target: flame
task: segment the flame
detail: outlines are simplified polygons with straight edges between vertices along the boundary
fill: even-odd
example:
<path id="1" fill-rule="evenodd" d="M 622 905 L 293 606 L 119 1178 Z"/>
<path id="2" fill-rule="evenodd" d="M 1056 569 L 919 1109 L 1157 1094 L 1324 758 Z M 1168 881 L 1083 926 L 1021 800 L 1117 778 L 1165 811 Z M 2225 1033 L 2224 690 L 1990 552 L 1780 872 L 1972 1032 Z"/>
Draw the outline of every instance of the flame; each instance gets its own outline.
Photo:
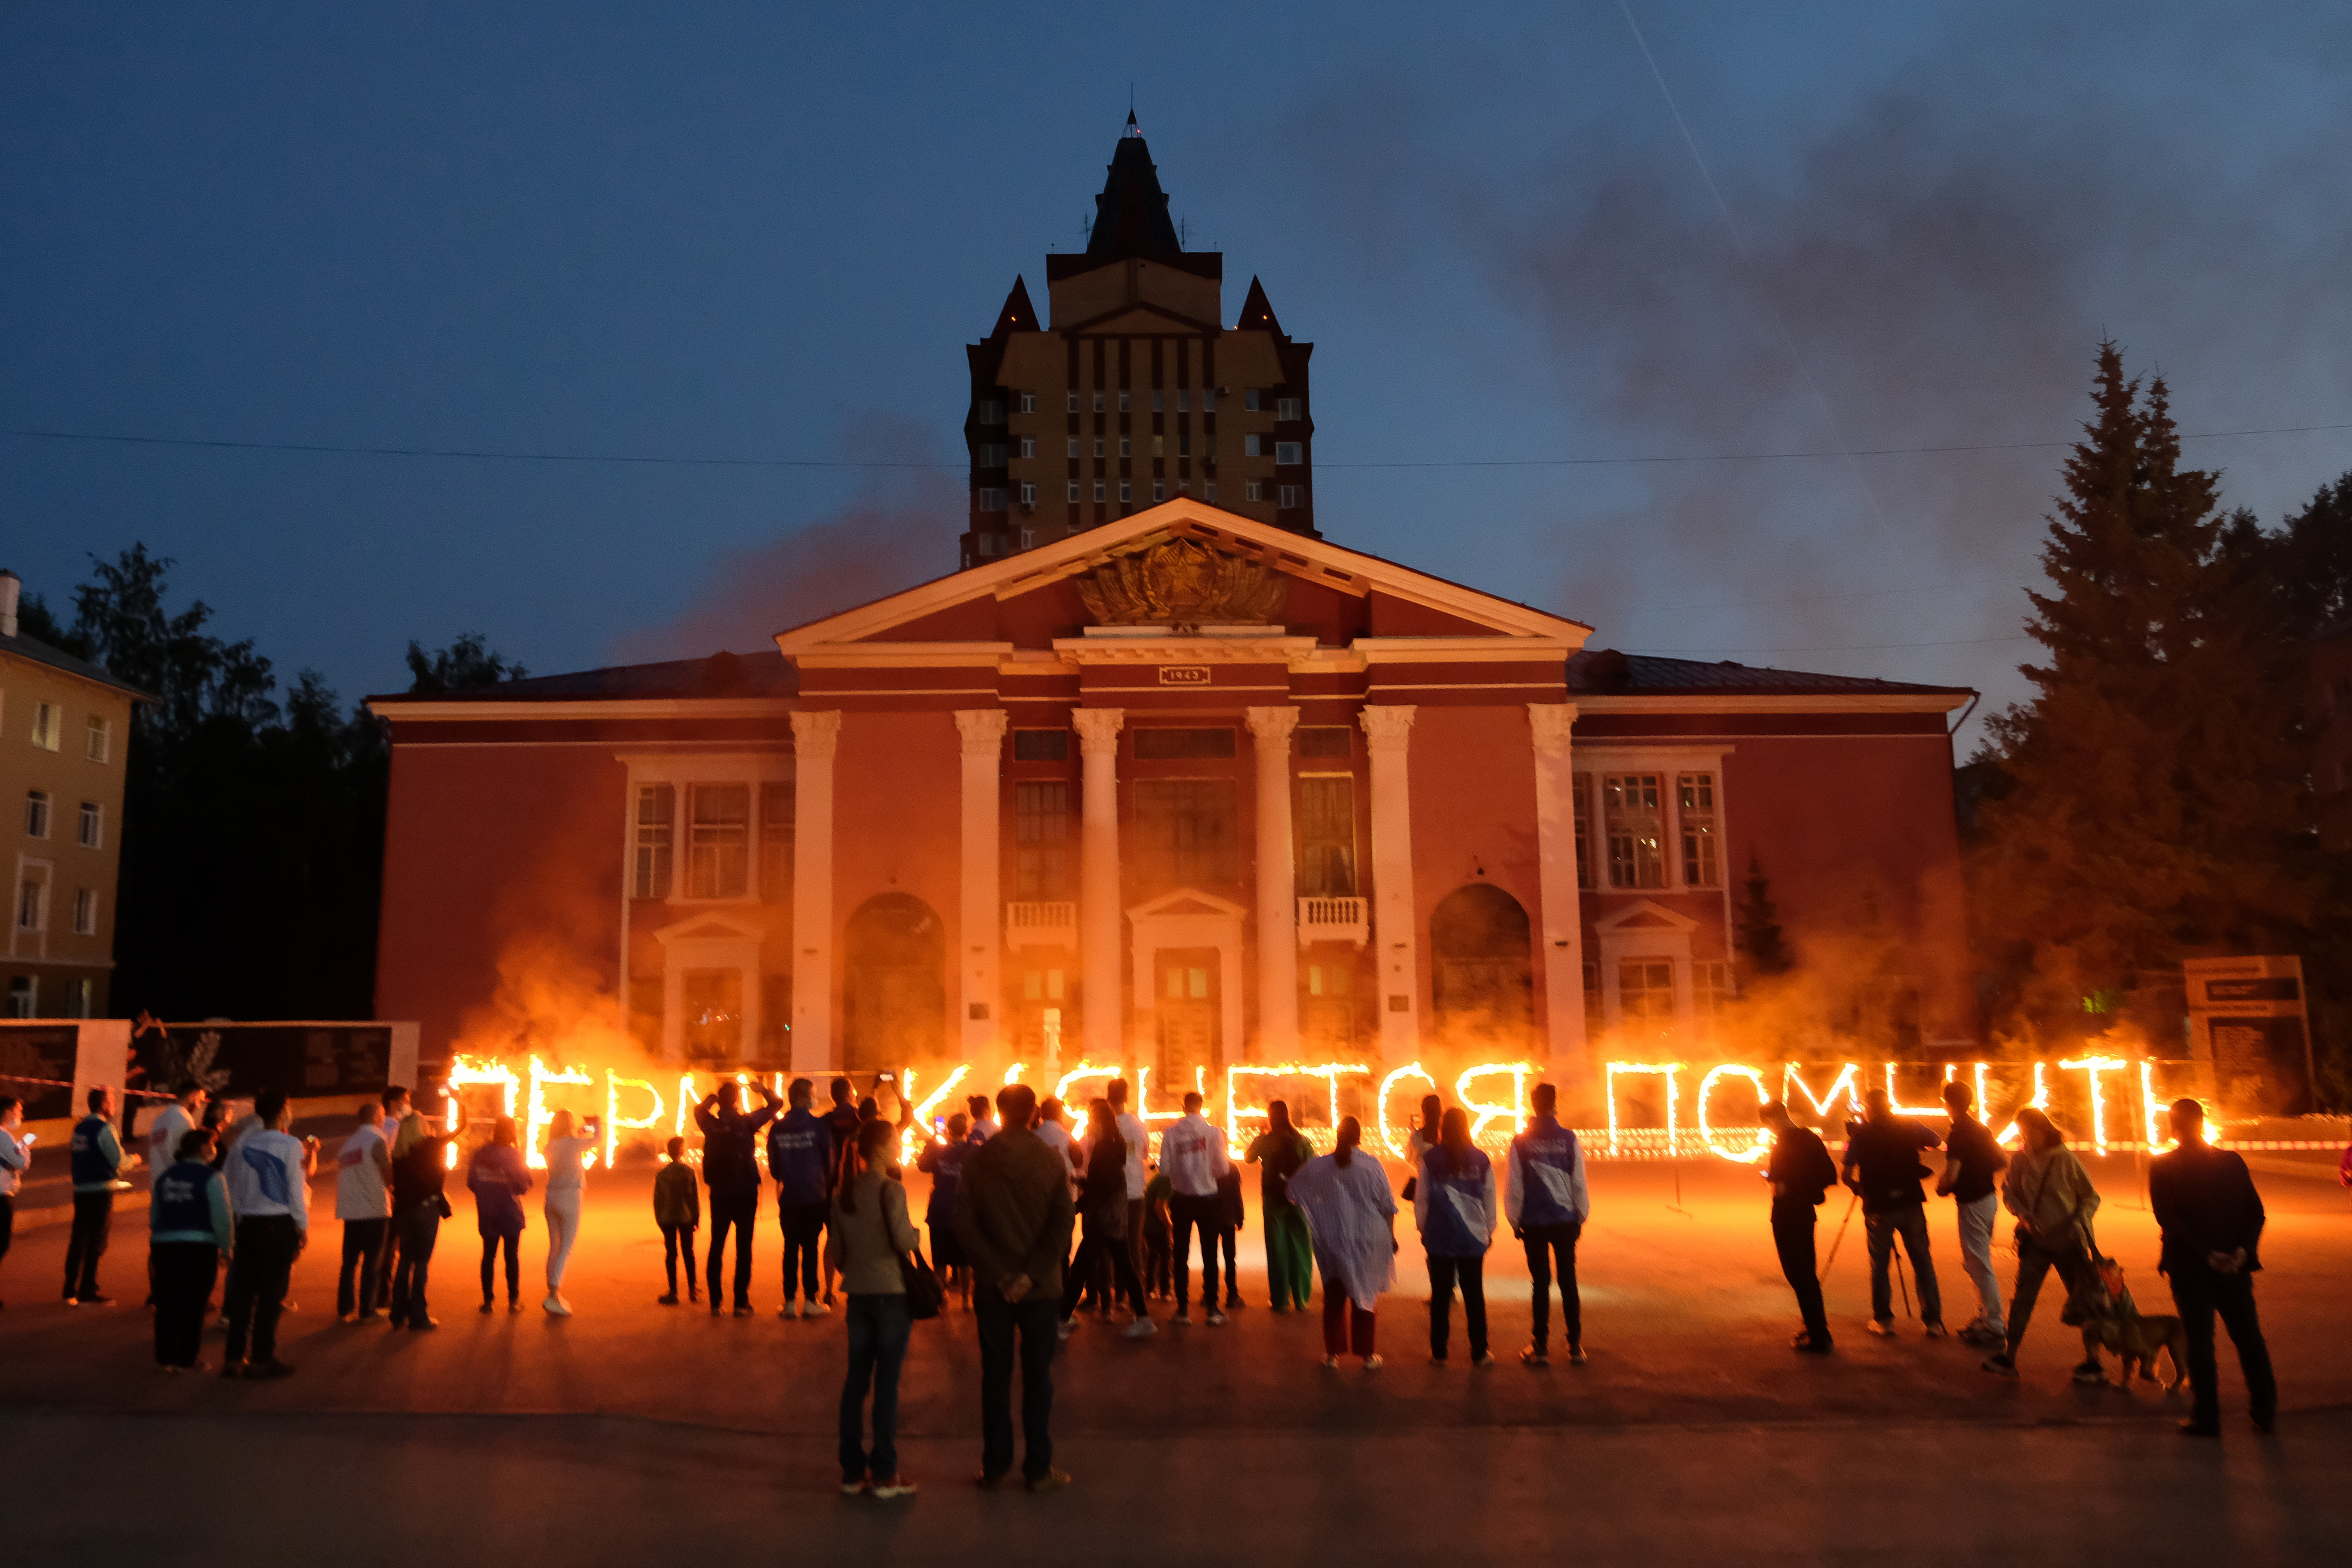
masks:
<path id="1" fill-rule="evenodd" d="M 901 1138 L 901 1163 L 911 1163 L 923 1143 L 935 1141 L 929 1123 L 936 1108 L 952 1092 L 970 1072 L 970 1064 L 959 1064 L 931 1094 L 919 1102 L 913 1102 L 917 1073 L 912 1068 L 906 1070 L 901 1094 L 915 1105 L 914 1113 Z"/>
<path id="2" fill-rule="evenodd" d="M 652 1128 L 658 1123 L 667 1107 L 662 1096 L 650 1080 L 616 1076 L 608 1068 L 605 1074 L 606 1081 L 604 1160 L 609 1169 L 613 1164 L 620 1130 L 625 1128 L 633 1130 Z M 642 1091 L 651 1097 L 653 1110 L 644 1118 L 623 1118 L 619 1113 L 619 1092 L 625 1089 Z"/>
<path id="3" fill-rule="evenodd" d="M 2086 1073 L 2094 1146 L 2098 1153 L 2105 1154 L 2108 1148 L 2105 1119 L 2105 1101 L 2100 1079 L 2103 1074 L 2111 1071 L 2126 1071 L 2130 1064 L 2125 1060 L 2108 1058 L 2087 1058 L 2062 1060 L 2058 1064 L 2063 1070 L 2083 1070 Z"/>
<path id="4" fill-rule="evenodd" d="M 1701 1141 L 1711 1153 L 1736 1163 L 1758 1163 L 1768 1156 L 1771 1143 L 1771 1133 L 1759 1123 L 1755 1129 L 1752 1142 L 1746 1150 L 1727 1150 L 1717 1142 L 1715 1130 L 1710 1124 L 1708 1111 L 1711 1095 L 1717 1081 L 1727 1077 L 1743 1077 L 1752 1084 L 1759 1105 L 1769 1099 L 1762 1072 L 1754 1068 L 1739 1064 L 1726 1063 L 1715 1067 L 1701 1079 L 1696 1097 L 1696 1115 Z"/>
<path id="5" fill-rule="evenodd" d="M 2046 1110 L 2048 1100 L 2045 1064 L 2038 1060 L 2032 1064 L 2033 1091 L 2032 1097 L 2017 1109 L 2033 1108 Z M 2014 1138 L 2021 1142 L 2021 1134 L 2012 1113 L 2012 1118 L 2006 1129 L 1997 1136 L 1996 1142 L 2008 1143 Z"/>
<path id="6" fill-rule="evenodd" d="M 551 1071 L 535 1054 L 529 1058 L 528 1121 L 524 1132 L 525 1159 L 530 1169 L 545 1169 L 545 1158 L 541 1147 L 543 1132 L 553 1118 L 545 1102 L 545 1086 L 551 1084 L 588 1086 L 593 1081 L 584 1069 L 569 1068 Z M 586 1163 L 593 1166 L 593 1154 Z"/>
<path id="7" fill-rule="evenodd" d="M 1225 1130 L 1231 1158 L 1241 1159 L 1247 1149 L 1240 1132 L 1243 1120 L 1264 1120 L 1271 1115 L 1267 1107 L 1243 1104 L 1239 1080 L 1244 1078 L 1320 1078 L 1328 1084 L 1335 1125 L 1337 1118 L 1339 1079 L 1344 1076 L 1370 1076 L 1371 1068 L 1366 1064 L 1328 1062 L 1312 1064 L 1287 1062 L 1269 1064 L 1234 1064 L 1225 1070 Z"/>
<path id="8" fill-rule="evenodd" d="M 1853 1116 L 1859 1117 L 1864 1111 L 1858 1087 L 1858 1065 L 1851 1062 L 1843 1063 L 1825 1096 L 1815 1097 L 1795 1062 L 1788 1062 L 1783 1067 L 1781 1099 L 1786 1102 L 1794 1099 L 1789 1092 L 1791 1086 L 1801 1092 L 1818 1117 L 1827 1120 L 1841 1093 L 1845 1096 Z"/>
<path id="9" fill-rule="evenodd" d="M 1605 1074 L 1610 1153 L 1614 1156 L 1620 1152 L 1620 1129 L 1614 1085 L 1618 1075 L 1662 1076 L 1666 1083 L 1665 1131 L 1668 1152 L 1675 1152 L 1677 1137 L 1677 1076 L 1687 1065 L 1680 1062 L 1645 1063 L 1612 1061 L 1606 1065 Z M 1849 1063 L 1847 1072 L 1850 1077 L 1853 1069 Z"/>
<path id="10" fill-rule="evenodd" d="M 1417 1078 L 1434 1089 L 1438 1087 L 1435 1079 L 1428 1074 L 1420 1062 L 1415 1061 L 1391 1071 L 1382 1079 L 1377 1092 L 1375 1107 L 1376 1128 L 1381 1141 L 1396 1159 L 1405 1159 L 1409 1152 L 1409 1143 L 1399 1139 L 1391 1132 L 1386 1111 L 1395 1087 L 1407 1078 Z"/>
<path id="11" fill-rule="evenodd" d="M 1940 1105 L 1930 1108 L 1906 1106 L 1900 1102 L 1895 1084 L 1896 1064 L 1891 1060 L 1884 1064 L 1884 1079 L 1891 1114 L 1912 1118 L 1942 1115 L 1945 1109 Z"/>
<path id="12" fill-rule="evenodd" d="M 1468 1068 L 1456 1079 L 1455 1090 L 1458 1105 L 1472 1117 L 1470 1133 L 1473 1142 L 1477 1142 L 1490 1121 L 1505 1121 L 1515 1133 L 1527 1120 L 1526 1083 L 1529 1074 L 1537 1070 L 1532 1063 L 1520 1062 L 1489 1063 Z M 1504 1107 L 1476 1100 L 1469 1087 L 1476 1079 L 1509 1074 L 1513 1081 L 1512 1104 Z"/>

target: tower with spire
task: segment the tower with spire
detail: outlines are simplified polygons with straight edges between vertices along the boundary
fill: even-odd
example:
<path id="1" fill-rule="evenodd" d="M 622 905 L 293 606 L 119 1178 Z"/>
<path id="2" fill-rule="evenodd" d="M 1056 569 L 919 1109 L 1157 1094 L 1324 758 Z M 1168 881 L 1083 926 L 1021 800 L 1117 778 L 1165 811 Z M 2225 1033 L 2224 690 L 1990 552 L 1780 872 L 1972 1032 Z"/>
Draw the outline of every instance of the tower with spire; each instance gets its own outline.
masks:
<path id="1" fill-rule="evenodd" d="M 1016 278 L 989 336 L 967 348 L 971 390 L 966 433 L 971 457 L 970 529 L 961 541 L 961 564 L 971 566 L 1053 541 L 1182 494 L 1314 537 L 1308 363 L 1313 345 L 1285 335 L 1260 281 L 1254 276 L 1234 325 L 1222 325 L 1223 253 L 1184 249 L 1140 128 L 1132 110 L 1109 163 L 1084 253 L 1047 256 L 1048 319 L 1040 321 L 1023 278 Z"/>

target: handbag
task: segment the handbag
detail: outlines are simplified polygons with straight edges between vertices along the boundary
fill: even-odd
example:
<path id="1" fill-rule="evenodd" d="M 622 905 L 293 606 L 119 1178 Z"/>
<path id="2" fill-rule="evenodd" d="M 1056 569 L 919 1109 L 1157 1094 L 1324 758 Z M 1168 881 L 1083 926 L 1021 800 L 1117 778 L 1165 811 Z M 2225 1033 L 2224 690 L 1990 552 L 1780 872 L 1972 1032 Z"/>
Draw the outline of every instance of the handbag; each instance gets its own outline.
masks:
<path id="1" fill-rule="evenodd" d="M 944 1306 L 947 1291 L 935 1271 L 918 1248 L 899 1255 L 898 1262 L 910 1319 L 917 1321 L 929 1321 L 939 1317 Z"/>

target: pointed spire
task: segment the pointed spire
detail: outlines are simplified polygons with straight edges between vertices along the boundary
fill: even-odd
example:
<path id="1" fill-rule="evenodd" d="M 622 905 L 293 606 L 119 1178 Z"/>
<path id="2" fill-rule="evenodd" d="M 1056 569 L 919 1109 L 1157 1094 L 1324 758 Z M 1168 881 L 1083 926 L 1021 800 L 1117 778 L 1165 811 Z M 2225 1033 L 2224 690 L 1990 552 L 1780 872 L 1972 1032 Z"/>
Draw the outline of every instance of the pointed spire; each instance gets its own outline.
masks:
<path id="1" fill-rule="evenodd" d="M 1132 110 L 1116 148 L 1103 192 L 1096 199 L 1097 214 L 1085 254 L 1097 263 L 1132 258 L 1160 258 L 1182 255 L 1182 247 L 1167 211 L 1169 199 L 1160 185 L 1140 129 Z"/>
<path id="2" fill-rule="evenodd" d="M 1236 330 L 1265 330 L 1280 337 L 1283 333 L 1260 279 L 1254 275 L 1236 325 Z"/>
<path id="3" fill-rule="evenodd" d="M 1039 331 L 1038 318 L 1025 289 L 1025 279 L 1017 275 L 1015 281 L 1008 295 L 990 337 L 991 341 L 1001 340 L 1015 331 Z"/>
<path id="4" fill-rule="evenodd" d="M 1124 132 L 1125 137 L 1141 139 L 1143 134 L 1139 127 L 1134 109 L 1131 106 Z"/>

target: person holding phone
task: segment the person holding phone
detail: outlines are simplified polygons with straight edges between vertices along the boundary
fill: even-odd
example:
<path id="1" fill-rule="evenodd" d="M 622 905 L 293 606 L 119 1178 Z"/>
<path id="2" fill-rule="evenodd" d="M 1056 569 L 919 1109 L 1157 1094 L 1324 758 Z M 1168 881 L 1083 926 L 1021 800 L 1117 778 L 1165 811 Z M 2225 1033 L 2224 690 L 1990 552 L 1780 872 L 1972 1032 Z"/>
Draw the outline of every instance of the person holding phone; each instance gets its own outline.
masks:
<path id="1" fill-rule="evenodd" d="M 551 1316 L 572 1316 L 571 1305 L 562 1292 L 562 1283 L 579 1229 L 582 1200 L 584 1193 L 584 1162 L 601 1138 L 601 1118 L 591 1114 L 578 1124 L 581 1130 L 576 1135 L 571 1111 L 559 1109 L 551 1119 L 544 1151 L 549 1174 L 543 1206 L 550 1243 L 547 1268 L 548 1293 L 542 1307 Z"/>
<path id="2" fill-rule="evenodd" d="M 18 1133 L 24 1119 L 21 1099 L 14 1096 L 0 1096 L 0 1262 L 4 1262 L 12 1243 L 15 1203 L 25 1172 L 28 1169 L 32 1145 L 37 1135 Z"/>

